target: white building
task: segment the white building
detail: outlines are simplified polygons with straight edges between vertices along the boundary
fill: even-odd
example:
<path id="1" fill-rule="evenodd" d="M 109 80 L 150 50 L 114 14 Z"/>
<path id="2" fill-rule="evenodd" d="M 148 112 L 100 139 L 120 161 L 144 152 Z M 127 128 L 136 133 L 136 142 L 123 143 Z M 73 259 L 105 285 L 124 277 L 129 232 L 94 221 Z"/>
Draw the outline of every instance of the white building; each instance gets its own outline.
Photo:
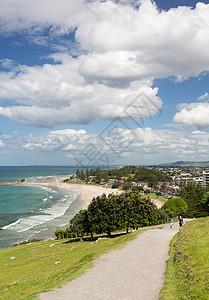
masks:
<path id="1" fill-rule="evenodd" d="M 209 172 L 207 171 L 208 172 L 204 171 L 203 172 L 203 185 L 206 186 L 209 184 Z"/>

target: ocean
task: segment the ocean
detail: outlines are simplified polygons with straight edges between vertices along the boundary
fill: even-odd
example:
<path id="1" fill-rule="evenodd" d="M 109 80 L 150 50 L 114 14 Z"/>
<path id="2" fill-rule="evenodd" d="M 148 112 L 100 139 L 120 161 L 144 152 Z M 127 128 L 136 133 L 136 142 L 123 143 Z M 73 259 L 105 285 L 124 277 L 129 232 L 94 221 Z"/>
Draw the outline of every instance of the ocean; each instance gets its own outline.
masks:
<path id="1" fill-rule="evenodd" d="M 43 239 L 52 236 L 56 228 L 68 224 L 69 220 L 82 208 L 82 200 L 74 193 L 62 190 L 57 187 L 27 186 L 21 186 L 0 186 L 0 249 L 7 248 L 29 239 Z M 46 177 L 61 176 L 75 174 L 77 168 L 69 167 L 41 167 L 32 166 L 28 167 L 0 167 L 0 182 L 10 182 L 24 179 L 28 182 L 38 181 L 42 178 Z"/>

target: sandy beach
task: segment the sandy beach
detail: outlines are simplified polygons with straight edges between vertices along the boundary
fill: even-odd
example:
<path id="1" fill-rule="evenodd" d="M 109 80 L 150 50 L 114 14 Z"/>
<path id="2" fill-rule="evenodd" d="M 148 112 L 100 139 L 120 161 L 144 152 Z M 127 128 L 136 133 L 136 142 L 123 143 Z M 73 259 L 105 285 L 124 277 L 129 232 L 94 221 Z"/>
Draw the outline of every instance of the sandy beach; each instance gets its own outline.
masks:
<path id="1" fill-rule="evenodd" d="M 65 176 L 58 176 L 56 177 L 52 177 L 44 178 L 38 181 L 32 182 L 21 182 L 1 183 L 0 185 L 13 185 L 34 186 L 41 186 L 56 187 L 56 188 L 76 193 L 78 196 L 82 201 L 82 208 L 85 209 L 87 208 L 91 201 L 94 197 L 102 195 L 104 192 L 107 196 L 111 193 L 122 193 L 118 189 L 114 189 L 108 188 L 102 186 L 83 184 L 75 183 L 68 183 L 62 182 L 69 177 Z"/>
<path id="2" fill-rule="evenodd" d="M 104 193 L 107 195 L 114 193 L 114 194 L 124 192 L 117 189 L 114 189 L 102 186 L 86 184 L 72 183 L 70 183 L 62 182 L 69 177 L 65 176 L 58 176 L 56 177 L 52 177 L 44 178 L 38 181 L 34 182 L 19 182 L 5 183 L 1 183 L 0 185 L 26 185 L 31 186 L 29 185 L 40 186 L 49 186 L 68 191 L 76 193 L 78 196 L 82 201 L 82 209 L 86 209 L 94 197 L 102 195 Z M 161 208 L 163 204 L 163 202 L 157 199 L 150 199 L 156 204 L 157 208 Z"/>

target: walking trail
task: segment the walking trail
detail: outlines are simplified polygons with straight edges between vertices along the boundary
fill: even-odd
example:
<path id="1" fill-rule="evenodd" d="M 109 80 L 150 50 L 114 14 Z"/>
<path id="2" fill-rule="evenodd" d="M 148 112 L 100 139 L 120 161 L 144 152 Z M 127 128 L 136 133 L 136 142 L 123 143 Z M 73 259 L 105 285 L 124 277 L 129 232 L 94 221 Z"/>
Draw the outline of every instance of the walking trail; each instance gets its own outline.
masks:
<path id="1" fill-rule="evenodd" d="M 179 229 L 176 222 L 171 230 L 168 224 L 162 225 L 162 229 L 154 229 L 146 231 L 139 235 L 135 240 L 131 241 L 122 249 L 113 251 L 107 254 L 103 255 L 94 262 L 94 267 L 90 269 L 82 276 L 70 282 L 60 289 L 54 291 L 41 294 L 39 296 L 41 300 L 49 299 L 53 300 L 57 299 L 84 300 L 153 300 L 157 299 L 164 282 L 164 275 L 166 268 L 166 261 L 169 257 L 168 253 L 170 241 Z"/>

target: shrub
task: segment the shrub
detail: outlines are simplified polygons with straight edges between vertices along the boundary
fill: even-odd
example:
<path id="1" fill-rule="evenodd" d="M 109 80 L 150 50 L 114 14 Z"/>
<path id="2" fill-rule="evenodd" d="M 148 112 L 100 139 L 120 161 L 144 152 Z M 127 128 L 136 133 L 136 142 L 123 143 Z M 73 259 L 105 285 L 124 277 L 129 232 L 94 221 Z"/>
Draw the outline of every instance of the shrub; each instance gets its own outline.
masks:
<path id="1" fill-rule="evenodd" d="M 143 187 L 139 186 L 132 186 L 132 191 L 134 192 L 138 192 L 143 191 Z"/>
<path id="2" fill-rule="evenodd" d="M 168 209 L 173 212 L 175 216 L 179 215 L 183 215 L 187 212 L 188 208 L 188 206 L 187 204 L 183 199 L 179 198 L 171 198 L 173 199 L 169 199 L 163 206 L 163 209 Z"/>
<path id="3" fill-rule="evenodd" d="M 123 190 L 130 190 L 132 187 L 131 183 L 125 183 L 122 187 Z"/>
<path id="4" fill-rule="evenodd" d="M 120 185 L 120 183 L 118 182 L 114 182 L 112 185 L 113 190 L 114 188 L 118 188 Z"/>
<path id="5" fill-rule="evenodd" d="M 60 239 L 64 239 L 65 235 L 65 234 L 64 230 L 62 230 L 58 228 L 57 230 L 56 228 L 55 235 L 58 240 Z"/>

